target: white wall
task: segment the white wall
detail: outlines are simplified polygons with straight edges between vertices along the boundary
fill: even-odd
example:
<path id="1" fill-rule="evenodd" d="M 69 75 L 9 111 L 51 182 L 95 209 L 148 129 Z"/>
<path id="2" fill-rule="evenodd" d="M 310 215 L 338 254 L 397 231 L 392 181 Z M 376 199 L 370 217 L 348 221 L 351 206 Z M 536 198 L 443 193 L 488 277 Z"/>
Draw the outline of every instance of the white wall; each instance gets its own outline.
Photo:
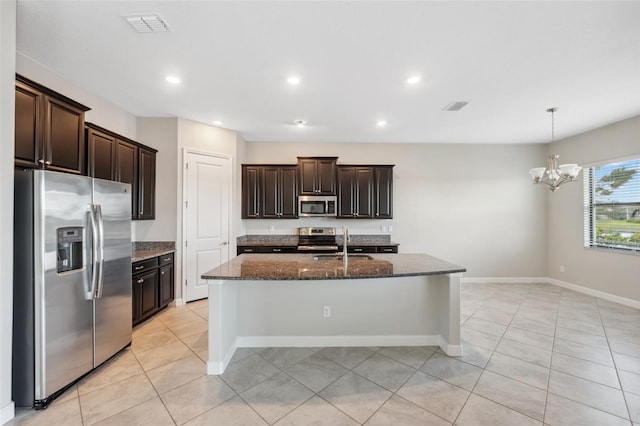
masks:
<path id="1" fill-rule="evenodd" d="M 177 217 L 175 225 L 177 229 L 176 246 L 176 275 L 177 279 L 176 298 L 182 298 L 182 284 L 184 280 L 182 273 L 183 239 L 182 228 L 182 207 L 184 203 L 183 190 L 183 175 L 182 171 L 184 150 L 188 149 L 203 152 L 221 154 L 230 157 L 232 162 L 232 188 L 234 188 L 230 216 L 230 244 L 229 248 L 230 256 L 235 255 L 236 247 L 234 236 L 237 230 L 240 214 L 239 204 L 241 197 L 236 193 L 240 190 L 239 175 L 237 168 L 238 159 L 242 152 L 244 141 L 233 131 L 184 119 L 178 119 L 178 135 L 176 149 L 176 171 Z"/>
<path id="2" fill-rule="evenodd" d="M 85 120 L 98 125 L 136 141 L 136 117 L 130 113 L 91 92 L 91 88 L 82 88 L 21 53 L 16 54 L 16 72 L 28 78 L 68 97 L 90 108 L 85 114 Z"/>
<path id="3" fill-rule="evenodd" d="M 2 237 L 0 241 L 0 424 L 4 424 L 14 416 L 11 387 L 12 345 L 13 283 L 13 184 L 15 81 L 16 14 L 16 1 L 4 1 L 0 2 L 0 161 L 0 233 Z"/>
<path id="4" fill-rule="evenodd" d="M 178 132 L 178 120 L 174 118 L 137 118 L 137 141 L 158 150 L 156 157 L 156 220 L 134 221 L 133 225 L 134 241 L 175 241 L 177 237 L 177 227 L 178 193 L 176 189 L 178 170 L 176 163 Z"/>
<path id="5" fill-rule="evenodd" d="M 382 221 L 313 219 L 283 220 L 243 220 L 247 234 L 293 233 L 297 226 L 349 226 L 351 234 L 380 233 L 380 226 L 392 226 L 391 239 L 400 244 L 400 253 L 426 253 L 465 266 L 469 277 L 546 277 L 546 195 L 542 188 L 532 185 L 528 173 L 528 169 L 544 162 L 547 147 L 540 145 L 452 145 L 438 144 L 272 143 L 248 142 L 245 163 L 270 163 L 295 164 L 298 156 L 338 156 L 338 164 L 394 164 L 394 219 Z M 277 228 L 271 233 L 270 226 Z"/>
<path id="6" fill-rule="evenodd" d="M 557 192 L 548 194 L 548 276 L 558 280 L 638 301 L 640 301 L 640 256 L 584 248 L 583 215 L 583 181 L 580 177 L 576 182 L 562 186 Z M 584 164 L 615 160 L 631 156 L 640 157 L 640 116 L 632 118 L 559 141 L 555 143 L 554 151 L 560 155 L 560 162 Z M 562 264 L 565 268 L 565 273 L 559 272 Z"/>

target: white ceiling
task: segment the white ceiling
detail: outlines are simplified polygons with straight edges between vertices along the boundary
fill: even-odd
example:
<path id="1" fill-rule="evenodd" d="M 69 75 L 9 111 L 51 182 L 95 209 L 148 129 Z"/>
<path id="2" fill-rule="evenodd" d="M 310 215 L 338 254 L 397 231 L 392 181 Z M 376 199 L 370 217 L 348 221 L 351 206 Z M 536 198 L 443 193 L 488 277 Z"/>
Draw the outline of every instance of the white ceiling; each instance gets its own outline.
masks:
<path id="1" fill-rule="evenodd" d="M 541 143 L 550 141 L 550 116 L 544 110 L 556 105 L 556 139 L 640 114 L 640 1 L 636 1 L 426 2 L 382 1 L 62 1 L 18 0 L 18 51 L 84 88 L 139 116 L 176 116 L 210 124 L 215 120 L 224 121 L 223 127 L 236 130 L 248 141 L 501 143 Z M 168 33 L 136 34 L 122 15 L 159 13 L 173 29 Z M 443 108 L 453 100 L 471 101 L 461 112 L 443 112 Z M 167 74 L 177 74 L 183 81 L 177 87 L 164 81 Z M 303 80 L 298 86 L 290 86 L 285 79 L 294 73 Z M 421 82 L 413 86 L 406 85 L 406 77 L 421 74 Z M 299 118 L 308 121 L 308 126 L 300 129 L 292 123 Z M 377 120 L 388 120 L 386 128 L 377 128 Z"/>

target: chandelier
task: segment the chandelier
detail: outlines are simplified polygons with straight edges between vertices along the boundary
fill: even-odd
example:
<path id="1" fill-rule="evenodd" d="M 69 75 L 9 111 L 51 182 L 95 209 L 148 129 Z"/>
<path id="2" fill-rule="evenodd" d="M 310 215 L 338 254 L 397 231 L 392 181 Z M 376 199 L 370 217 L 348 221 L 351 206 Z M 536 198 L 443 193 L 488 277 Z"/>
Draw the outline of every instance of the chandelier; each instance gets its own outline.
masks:
<path id="1" fill-rule="evenodd" d="M 575 180 L 582 168 L 576 164 L 566 164 L 558 165 L 559 155 L 551 153 L 548 157 L 548 163 L 547 167 L 531 168 L 529 172 L 533 180 L 534 184 L 545 184 L 553 193 L 557 190 L 559 186 L 565 183 L 570 182 Z M 546 110 L 551 113 L 551 143 L 553 149 L 554 135 L 554 113 L 559 109 L 554 107 Z"/>

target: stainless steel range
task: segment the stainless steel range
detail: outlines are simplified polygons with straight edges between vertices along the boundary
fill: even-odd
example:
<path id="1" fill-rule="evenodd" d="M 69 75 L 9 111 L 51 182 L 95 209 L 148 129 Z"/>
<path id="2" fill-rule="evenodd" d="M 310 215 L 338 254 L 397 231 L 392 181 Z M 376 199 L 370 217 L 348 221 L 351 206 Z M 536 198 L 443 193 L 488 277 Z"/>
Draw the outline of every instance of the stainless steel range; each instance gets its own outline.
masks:
<path id="1" fill-rule="evenodd" d="M 338 247 L 336 240 L 336 231 L 335 227 L 300 227 L 298 230 L 298 235 L 299 239 L 297 249 L 299 252 L 312 253 L 337 253 Z"/>

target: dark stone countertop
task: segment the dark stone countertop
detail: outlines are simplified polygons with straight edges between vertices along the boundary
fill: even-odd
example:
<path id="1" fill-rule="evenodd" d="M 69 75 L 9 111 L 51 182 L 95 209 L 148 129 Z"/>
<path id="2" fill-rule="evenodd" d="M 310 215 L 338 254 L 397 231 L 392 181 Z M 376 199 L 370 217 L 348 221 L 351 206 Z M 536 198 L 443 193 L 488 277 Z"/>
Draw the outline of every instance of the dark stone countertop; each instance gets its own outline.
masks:
<path id="1" fill-rule="evenodd" d="M 347 268 L 345 273 L 343 261 L 325 258 L 321 260 L 315 260 L 317 255 L 309 254 L 243 254 L 203 274 L 202 279 L 221 280 L 322 280 L 345 279 L 374 278 L 388 278 L 409 276 L 439 275 L 452 273 L 465 272 L 465 268 L 425 254 L 370 254 L 371 259 L 365 259 L 354 254 L 349 255 Z"/>
<path id="2" fill-rule="evenodd" d="M 132 263 L 153 258 L 159 256 L 175 252 L 175 242 L 171 241 L 144 241 L 140 242 L 132 242 Z"/>
<path id="3" fill-rule="evenodd" d="M 131 259 L 132 263 L 144 260 L 147 260 L 156 257 L 175 252 L 175 249 L 134 249 L 132 252 L 132 257 Z"/>

